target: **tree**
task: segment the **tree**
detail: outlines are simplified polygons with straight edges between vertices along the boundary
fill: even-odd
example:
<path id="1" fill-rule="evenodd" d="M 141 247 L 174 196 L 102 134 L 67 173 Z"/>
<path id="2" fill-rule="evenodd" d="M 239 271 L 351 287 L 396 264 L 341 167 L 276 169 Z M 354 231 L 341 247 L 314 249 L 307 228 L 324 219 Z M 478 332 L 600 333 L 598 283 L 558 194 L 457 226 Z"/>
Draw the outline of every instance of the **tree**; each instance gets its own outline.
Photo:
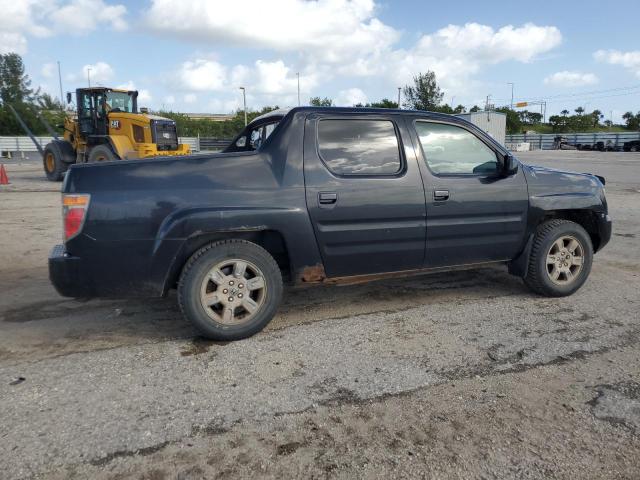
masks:
<path id="1" fill-rule="evenodd" d="M 47 93 L 43 93 L 42 95 L 38 96 L 37 101 L 38 106 L 43 110 L 64 110 L 64 106 L 55 98 L 51 95 Z"/>
<path id="2" fill-rule="evenodd" d="M 475 105 L 468 111 L 472 113 L 476 112 L 481 111 L 481 108 L 479 106 Z"/>
<path id="3" fill-rule="evenodd" d="M 329 98 L 327 97 L 323 98 L 317 97 L 311 97 L 309 103 L 312 106 L 325 107 L 329 107 L 333 105 L 333 101 Z"/>
<path id="4" fill-rule="evenodd" d="M 631 130 L 640 130 L 640 112 L 634 115 L 633 112 L 630 111 L 625 113 L 622 117 L 625 121 L 627 128 Z"/>
<path id="5" fill-rule="evenodd" d="M 574 110 L 578 115 L 582 115 L 583 114 L 585 110 L 584 108 L 580 106 L 581 107 L 579 107 Z"/>
<path id="6" fill-rule="evenodd" d="M 571 112 L 568 111 L 570 110 L 564 109 L 560 112 L 563 116 L 567 117 L 566 116 Z"/>
<path id="7" fill-rule="evenodd" d="M 596 109 L 591 114 L 591 115 L 593 119 L 593 127 L 597 127 L 598 126 L 600 121 L 604 116 L 600 110 Z"/>
<path id="8" fill-rule="evenodd" d="M 463 105 L 459 104 L 454 110 L 454 114 L 466 113 L 466 109 Z"/>
<path id="9" fill-rule="evenodd" d="M 20 56 L 14 53 L 0 54 L 0 100 L 4 103 L 18 104 L 23 103 L 30 103 L 34 97 L 34 92 L 31 88 L 31 81 L 29 77 L 25 72 L 24 65 Z"/>
<path id="10" fill-rule="evenodd" d="M 386 98 L 383 98 L 381 101 L 377 102 L 373 102 L 366 105 L 372 108 L 376 108 L 397 109 L 398 107 L 398 103 L 393 101 Z"/>
<path id="11" fill-rule="evenodd" d="M 403 90 L 405 100 L 404 107 L 411 108 L 417 110 L 435 110 L 440 104 L 444 95 L 437 84 L 435 72 L 428 71 L 425 73 L 420 73 L 413 78 L 414 86 L 406 85 Z"/>
<path id="12" fill-rule="evenodd" d="M 516 134 L 522 132 L 522 124 L 519 113 L 513 110 L 508 107 L 503 107 L 495 109 L 498 112 L 504 113 L 506 116 L 506 129 L 508 134 Z"/>

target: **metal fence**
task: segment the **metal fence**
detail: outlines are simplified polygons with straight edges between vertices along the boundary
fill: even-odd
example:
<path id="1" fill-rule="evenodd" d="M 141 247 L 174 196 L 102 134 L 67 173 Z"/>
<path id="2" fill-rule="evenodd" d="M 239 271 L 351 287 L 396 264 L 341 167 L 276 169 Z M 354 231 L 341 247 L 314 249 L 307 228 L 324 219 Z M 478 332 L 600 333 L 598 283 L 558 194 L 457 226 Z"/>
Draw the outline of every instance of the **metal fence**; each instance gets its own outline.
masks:
<path id="1" fill-rule="evenodd" d="M 231 143 L 231 139 L 225 139 L 202 137 L 179 137 L 179 143 L 188 144 L 193 152 L 199 152 L 203 150 L 212 151 L 221 150 Z M 16 152 L 20 153 L 37 152 L 37 148 L 29 137 L 25 136 L 17 136 L 13 137 L 7 136 L 0 136 L 0 153 L 4 154 L 7 152 Z M 43 148 L 47 144 L 53 140 L 53 137 L 35 137 Z"/>
<path id="2" fill-rule="evenodd" d="M 625 142 L 636 140 L 640 140 L 640 132 L 628 132 L 610 133 L 601 132 L 597 133 L 580 133 L 558 134 L 518 134 L 506 135 L 505 145 L 509 146 L 521 143 L 529 143 L 532 150 L 543 149 L 552 149 L 554 138 L 560 135 L 566 138 L 569 143 L 575 145 L 594 145 L 598 142 L 603 142 L 606 144 L 610 141 L 615 148 L 621 148 Z"/>

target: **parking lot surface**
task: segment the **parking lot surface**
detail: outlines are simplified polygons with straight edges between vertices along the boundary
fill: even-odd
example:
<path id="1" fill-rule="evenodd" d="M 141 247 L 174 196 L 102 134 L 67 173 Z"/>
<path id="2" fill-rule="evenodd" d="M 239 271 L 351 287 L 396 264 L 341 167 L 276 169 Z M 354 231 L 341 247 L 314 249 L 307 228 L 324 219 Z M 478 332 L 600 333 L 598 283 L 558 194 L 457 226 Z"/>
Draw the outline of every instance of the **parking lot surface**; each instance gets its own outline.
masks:
<path id="1" fill-rule="evenodd" d="M 580 291 L 568 298 L 537 297 L 502 267 L 443 273 L 350 286 L 328 286 L 287 291 L 281 311 L 263 333 L 239 342 L 224 344 L 202 340 L 181 317 L 174 294 L 165 299 L 125 300 L 76 300 L 59 297 L 48 282 L 46 260 L 50 248 L 61 240 L 60 184 L 46 182 L 38 159 L 5 163 L 12 184 L 0 187 L 0 468 L 2 478 L 293 478 L 640 478 L 640 154 L 563 151 L 518 153 L 518 157 L 528 163 L 603 175 L 615 230 L 610 244 L 595 256 L 591 277 Z"/>

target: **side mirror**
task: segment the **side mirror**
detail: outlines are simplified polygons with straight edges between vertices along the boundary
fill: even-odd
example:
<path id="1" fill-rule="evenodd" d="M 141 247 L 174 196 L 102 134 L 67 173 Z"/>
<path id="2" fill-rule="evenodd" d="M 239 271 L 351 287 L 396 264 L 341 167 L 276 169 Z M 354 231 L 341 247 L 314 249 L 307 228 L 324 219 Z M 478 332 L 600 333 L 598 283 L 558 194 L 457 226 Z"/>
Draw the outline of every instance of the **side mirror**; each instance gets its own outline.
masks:
<path id="1" fill-rule="evenodd" d="M 502 157 L 502 176 L 506 177 L 514 175 L 518 172 L 518 162 L 512 154 L 508 153 Z"/>
<path id="2" fill-rule="evenodd" d="M 72 96 L 71 92 L 67 92 L 66 95 L 66 100 L 68 104 L 70 104 L 72 100 Z"/>
<path id="3" fill-rule="evenodd" d="M 246 145 L 246 136 L 239 137 L 235 144 L 237 148 L 244 148 Z"/>

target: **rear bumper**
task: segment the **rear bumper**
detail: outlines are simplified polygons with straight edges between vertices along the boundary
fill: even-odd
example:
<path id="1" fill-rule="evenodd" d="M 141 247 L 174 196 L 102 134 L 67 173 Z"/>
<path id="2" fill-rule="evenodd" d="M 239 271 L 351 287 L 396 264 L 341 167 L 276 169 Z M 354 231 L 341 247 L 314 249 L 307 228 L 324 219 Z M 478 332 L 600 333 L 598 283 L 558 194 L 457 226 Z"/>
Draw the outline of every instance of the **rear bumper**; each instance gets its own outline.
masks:
<path id="1" fill-rule="evenodd" d="M 64 245 L 56 245 L 52 250 L 49 256 L 49 277 L 51 282 L 59 294 L 66 297 L 89 297 L 94 295 L 89 280 L 84 273 L 83 263 L 81 258 L 69 255 L 65 250 Z"/>
<path id="2" fill-rule="evenodd" d="M 608 214 L 600 213 L 598 220 L 598 226 L 600 242 L 596 251 L 601 250 L 610 240 L 612 233 L 612 219 Z"/>

